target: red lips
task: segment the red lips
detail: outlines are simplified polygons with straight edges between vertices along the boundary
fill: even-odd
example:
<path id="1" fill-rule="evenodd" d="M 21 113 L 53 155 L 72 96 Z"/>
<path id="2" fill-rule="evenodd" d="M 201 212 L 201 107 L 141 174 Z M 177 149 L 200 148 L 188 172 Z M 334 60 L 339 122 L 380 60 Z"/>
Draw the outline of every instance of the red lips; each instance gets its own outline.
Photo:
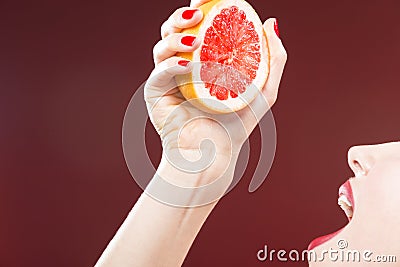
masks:
<path id="1" fill-rule="evenodd" d="M 339 197 L 343 195 L 348 199 L 351 204 L 354 210 L 354 201 L 353 194 L 350 182 L 350 180 L 347 180 L 344 184 L 340 186 L 339 191 Z M 311 250 L 320 245 L 328 241 L 340 233 L 343 229 L 343 228 L 331 234 L 326 235 L 315 239 L 309 244 L 308 249 L 309 250 Z"/>
<path id="2" fill-rule="evenodd" d="M 315 239 L 309 244 L 308 249 L 308 250 L 312 250 L 316 247 L 328 241 L 338 234 L 343 230 L 343 228 L 333 233 L 320 237 L 319 237 Z"/>
<path id="3" fill-rule="evenodd" d="M 350 182 L 350 180 L 347 180 L 339 189 L 339 197 L 344 194 L 351 203 L 354 210 L 354 201 L 353 194 Z"/>

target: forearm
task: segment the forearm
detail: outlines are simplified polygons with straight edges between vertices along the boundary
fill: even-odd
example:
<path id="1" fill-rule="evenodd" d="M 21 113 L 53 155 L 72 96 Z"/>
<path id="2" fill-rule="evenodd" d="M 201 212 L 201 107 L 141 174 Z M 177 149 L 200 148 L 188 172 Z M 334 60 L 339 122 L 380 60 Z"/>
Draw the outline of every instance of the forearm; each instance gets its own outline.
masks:
<path id="1" fill-rule="evenodd" d="M 105 251 L 96 266 L 102 267 L 109 266 L 128 267 L 139 266 L 143 267 L 150 266 L 181 266 L 184 259 L 192 243 L 204 222 L 216 203 L 209 204 L 205 206 L 194 208 L 181 208 L 169 206 L 151 198 L 144 192 Z"/>
<path id="2" fill-rule="evenodd" d="M 214 198 L 216 192 L 214 187 L 211 193 L 206 191 L 195 191 L 180 199 L 179 205 L 184 207 L 178 207 L 166 204 L 159 201 L 150 196 L 152 190 L 147 190 L 143 193 L 106 249 L 96 265 L 98 267 L 110 267 L 108 266 L 128 267 L 181 266 L 188 251 L 204 222 L 219 200 Z M 180 181 L 184 181 L 184 186 L 188 186 L 192 187 L 212 183 L 217 177 L 211 178 L 210 175 L 215 175 L 215 172 L 192 174 L 185 173 L 177 170 L 168 164 L 161 164 L 158 172 L 165 180 L 175 184 Z M 217 190 L 217 194 L 222 196 L 233 177 L 233 168 L 228 169 L 224 175 L 219 177 L 218 181 L 223 181 Z M 152 180 L 149 186 L 150 188 L 155 185 Z"/>

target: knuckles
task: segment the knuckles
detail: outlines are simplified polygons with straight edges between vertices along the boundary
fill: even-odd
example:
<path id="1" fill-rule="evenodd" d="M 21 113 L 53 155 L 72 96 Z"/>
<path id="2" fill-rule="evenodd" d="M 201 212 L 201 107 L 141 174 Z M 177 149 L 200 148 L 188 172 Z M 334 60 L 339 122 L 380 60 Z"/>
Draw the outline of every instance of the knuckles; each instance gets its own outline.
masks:
<path id="1" fill-rule="evenodd" d="M 162 24 L 161 29 L 161 37 L 164 38 L 168 35 L 169 31 L 168 29 L 169 29 L 168 23 L 170 22 L 166 21 Z"/>
<path id="2" fill-rule="evenodd" d="M 161 40 L 155 44 L 153 48 L 153 56 L 154 62 L 155 64 L 159 63 L 160 55 L 160 47 L 162 40 Z"/>

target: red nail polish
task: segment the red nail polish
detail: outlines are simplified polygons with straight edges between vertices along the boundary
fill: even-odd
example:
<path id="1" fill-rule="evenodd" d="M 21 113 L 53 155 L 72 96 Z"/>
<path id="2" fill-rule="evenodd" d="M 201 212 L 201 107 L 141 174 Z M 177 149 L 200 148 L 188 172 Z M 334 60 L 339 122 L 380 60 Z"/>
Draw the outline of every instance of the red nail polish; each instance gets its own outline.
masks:
<path id="1" fill-rule="evenodd" d="M 196 9 L 194 10 L 187 10 L 182 13 L 182 18 L 186 20 L 188 20 L 192 19 L 194 15 L 198 10 Z"/>
<path id="2" fill-rule="evenodd" d="M 274 29 L 278 37 L 280 38 L 280 34 L 278 26 L 278 21 L 276 18 L 274 24 Z"/>
<path id="3" fill-rule="evenodd" d="M 190 62 L 191 61 L 184 60 L 180 60 L 178 63 L 180 66 L 187 67 L 187 66 Z"/>
<path id="4" fill-rule="evenodd" d="M 182 44 L 188 46 L 193 46 L 196 39 L 196 37 L 192 36 L 186 36 L 182 38 L 181 41 Z"/>

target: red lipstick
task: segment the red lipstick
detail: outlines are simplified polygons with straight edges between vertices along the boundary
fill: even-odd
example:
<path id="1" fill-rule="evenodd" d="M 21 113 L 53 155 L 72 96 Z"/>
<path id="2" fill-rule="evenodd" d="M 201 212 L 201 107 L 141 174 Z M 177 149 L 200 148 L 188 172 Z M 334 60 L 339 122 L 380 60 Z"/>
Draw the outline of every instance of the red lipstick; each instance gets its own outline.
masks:
<path id="1" fill-rule="evenodd" d="M 339 197 L 343 195 L 346 196 L 349 201 L 350 201 L 353 208 L 354 210 L 354 199 L 352 190 L 350 182 L 350 180 L 347 180 L 339 189 Z"/>
<path id="2" fill-rule="evenodd" d="M 315 239 L 309 244 L 308 249 L 309 250 L 311 250 L 320 245 L 328 241 L 334 237 L 338 234 L 343 230 L 343 228 L 333 233 L 320 237 L 319 237 Z"/>
<path id="3" fill-rule="evenodd" d="M 349 221 L 351 220 L 354 208 L 354 201 L 353 194 L 350 182 L 350 180 L 347 180 L 344 184 L 340 186 L 339 191 L 339 206 L 344 201 L 345 203 L 341 205 L 346 205 L 346 208 L 347 212 L 345 211 L 347 216 L 348 216 Z M 334 237 L 341 232 L 344 228 L 341 229 L 331 234 L 326 235 L 315 239 L 309 244 L 308 249 L 309 250 L 311 250 L 320 245 L 328 241 Z"/>

